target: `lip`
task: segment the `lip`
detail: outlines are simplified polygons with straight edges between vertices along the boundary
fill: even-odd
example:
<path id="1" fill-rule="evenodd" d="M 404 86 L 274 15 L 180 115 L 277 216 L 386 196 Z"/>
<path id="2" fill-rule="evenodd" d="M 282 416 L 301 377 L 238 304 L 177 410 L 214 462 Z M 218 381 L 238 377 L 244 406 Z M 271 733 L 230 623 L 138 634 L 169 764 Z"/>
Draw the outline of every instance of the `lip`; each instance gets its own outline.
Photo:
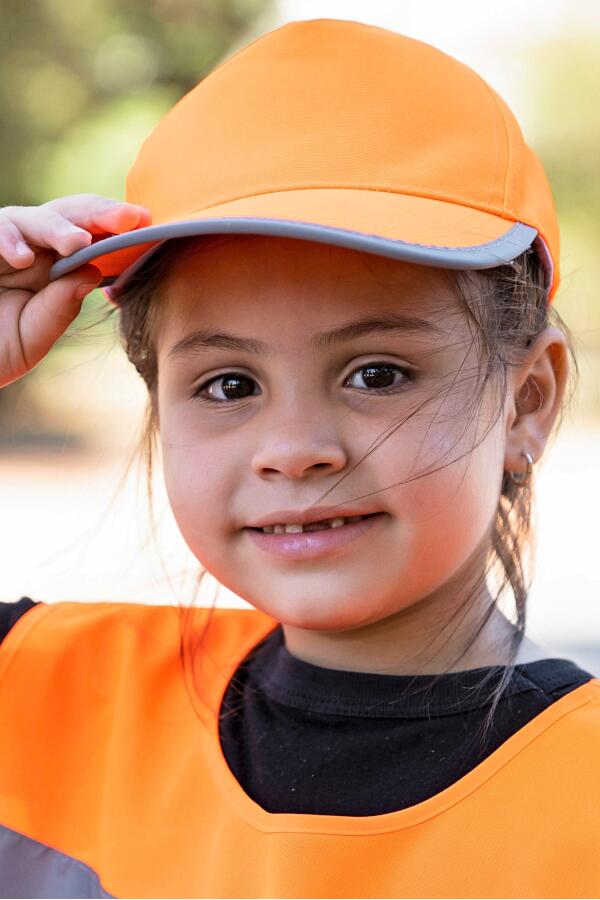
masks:
<path id="1" fill-rule="evenodd" d="M 343 504 L 336 506 L 328 506 L 313 507 L 305 510 L 283 509 L 277 510 L 246 525 L 247 528 L 260 528 L 271 525 L 282 524 L 305 524 L 311 522 L 316 522 L 337 517 L 348 518 L 356 516 L 364 516 L 382 512 L 378 509 L 346 509 Z"/>
<path id="2" fill-rule="evenodd" d="M 242 529 L 260 550 L 283 559 L 296 560 L 315 559 L 335 554 L 342 548 L 364 536 L 368 532 L 380 526 L 388 517 L 388 513 L 378 512 L 359 522 L 313 532 L 275 534 L 265 533 L 250 527 Z M 314 521 L 314 511 L 313 518 L 307 521 Z"/>

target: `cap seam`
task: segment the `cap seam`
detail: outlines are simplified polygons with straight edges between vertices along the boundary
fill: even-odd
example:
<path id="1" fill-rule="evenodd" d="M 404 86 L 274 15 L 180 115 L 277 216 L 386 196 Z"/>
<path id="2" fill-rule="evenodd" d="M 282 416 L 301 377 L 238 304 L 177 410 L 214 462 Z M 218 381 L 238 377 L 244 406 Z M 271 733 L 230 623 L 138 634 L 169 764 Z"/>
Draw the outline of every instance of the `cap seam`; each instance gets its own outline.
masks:
<path id="1" fill-rule="evenodd" d="M 266 189 L 261 188 L 250 193 L 232 196 L 220 199 L 200 208 L 191 209 L 180 215 L 185 216 L 190 213 L 205 212 L 215 207 L 259 196 L 297 191 L 322 190 L 334 190 L 367 191 L 375 193 L 384 193 L 402 196 L 410 196 L 440 202 L 445 202 L 460 206 L 466 210 L 473 209 L 518 223 L 520 220 L 504 214 L 504 205 L 499 211 L 497 208 L 468 202 L 463 198 L 451 195 L 437 195 L 405 189 L 401 190 L 394 190 L 388 186 L 360 186 L 349 184 L 302 184 L 302 185 L 274 188 L 270 186 Z"/>
<path id="2" fill-rule="evenodd" d="M 484 82 L 488 91 L 490 94 L 503 124 L 506 141 L 507 151 L 507 161 L 502 206 L 503 212 L 507 212 L 509 205 L 509 198 L 511 201 L 514 193 L 512 189 L 511 179 L 511 175 L 514 165 L 518 170 L 519 164 L 519 158 L 514 144 L 511 138 L 511 133 L 506 116 L 498 97 L 490 85 Z"/>
<path id="3" fill-rule="evenodd" d="M 466 253 L 475 250 L 492 248 L 496 245 L 505 242 L 516 226 L 523 224 L 519 222 L 513 222 L 513 228 L 509 229 L 505 234 L 486 243 L 459 247 L 449 245 L 429 244 L 407 241 L 401 239 L 387 238 L 378 234 L 352 230 L 318 223 L 314 223 L 296 219 L 272 219 L 268 217 L 237 216 L 230 218 L 241 219 L 257 219 L 261 221 L 286 222 L 310 225 L 315 228 L 351 234 L 368 236 L 382 239 L 396 244 L 400 244 L 410 247 L 420 247 L 428 249 L 450 250 L 459 253 Z"/>
<path id="4" fill-rule="evenodd" d="M 492 170 L 488 190 L 488 194 L 486 203 L 489 205 L 491 199 L 496 177 L 498 166 L 498 131 L 495 112 L 494 99 L 490 91 L 488 86 L 478 73 L 475 73 L 486 89 L 491 101 L 489 104 L 493 126 L 494 146 L 494 156 Z M 503 193 L 502 211 L 504 211 L 504 195 Z"/>

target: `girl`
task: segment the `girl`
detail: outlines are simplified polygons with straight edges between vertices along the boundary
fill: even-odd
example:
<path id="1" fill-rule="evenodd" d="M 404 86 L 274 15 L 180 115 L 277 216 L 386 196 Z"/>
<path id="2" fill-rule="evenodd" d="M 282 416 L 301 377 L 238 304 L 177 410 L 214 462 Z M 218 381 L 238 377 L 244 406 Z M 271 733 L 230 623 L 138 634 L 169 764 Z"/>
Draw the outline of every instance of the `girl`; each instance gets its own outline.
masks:
<path id="1" fill-rule="evenodd" d="M 101 282 L 118 315 L 124 348 L 149 389 L 143 442 L 150 470 L 159 443 L 169 501 L 183 537 L 203 568 L 251 604 L 249 609 L 32 602 L 7 603 L 0 656 L 0 882 L 5 895 L 27 897 L 515 897 L 596 896 L 600 889 L 598 854 L 600 679 L 528 640 L 525 634 L 533 471 L 566 404 L 571 343 L 552 301 L 559 283 L 557 218 L 545 174 L 506 105 L 473 71 L 426 44 L 354 21 L 316 20 L 292 23 L 265 35 L 222 64 L 173 108 L 144 143 L 128 177 L 126 204 L 87 194 L 1 211 L 0 384 L 9 384 L 35 366 L 78 313 L 84 295 Z M 515 617 L 505 615 L 498 602 L 511 591 Z"/>

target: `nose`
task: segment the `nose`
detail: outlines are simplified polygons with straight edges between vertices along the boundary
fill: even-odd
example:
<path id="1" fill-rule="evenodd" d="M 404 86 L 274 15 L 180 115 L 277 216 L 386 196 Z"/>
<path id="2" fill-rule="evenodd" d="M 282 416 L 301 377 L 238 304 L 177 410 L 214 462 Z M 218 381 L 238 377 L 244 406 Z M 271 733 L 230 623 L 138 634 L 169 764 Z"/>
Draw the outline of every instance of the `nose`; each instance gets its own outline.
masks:
<path id="1" fill-rule="evenodd" d="M 279 424 L 263 432 L 263 437 L 253 456 L 252 465 L 255 472 L 262 477 L 271 477 L 279 474 L 288 478 L 299 479 L 319 473 L 330 475 L 342 470 L 347 465 L 348 459 L 347 454 L 339 438 L 323 423 L 307 423 L 303 425 L 297 421 L 292 425 Z"/>

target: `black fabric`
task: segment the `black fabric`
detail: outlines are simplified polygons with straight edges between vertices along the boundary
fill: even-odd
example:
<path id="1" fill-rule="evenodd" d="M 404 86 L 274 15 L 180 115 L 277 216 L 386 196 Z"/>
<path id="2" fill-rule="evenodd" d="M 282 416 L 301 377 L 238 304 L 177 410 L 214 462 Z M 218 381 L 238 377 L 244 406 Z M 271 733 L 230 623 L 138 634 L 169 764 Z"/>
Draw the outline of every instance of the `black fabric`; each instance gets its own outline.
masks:
<path id="1" fill-rule="evenodd" d="M 38 603 L 27 597 L 22 597 L 18 602 L 0 602 L 0 642 L 5 636 L 19 618 L 26 612 Z"/>
<path id="2" fill-rule="evenodd" d="M 268 812 L 356 816 L 377 815 L 409 807 L 435 795 L 465 775 L 516 731 L 563 695 L 595 677 L 567 659 L 550 658 L 513 667 L 512 676 L 494 713 L 493 728 L 483 745 L 480 730 L 490 706 L 489 695 L 502 674 L 498 668 L 480 668 L 441 675 L 396 676 L 334 670 L 311 665 L 289 654 L 280 625 L 248 655 L 231 680 L 223 699 L 220 721 L 221 744 L 228 765 L 247 794 Z M 483 676 L 491 676 L 481 687 Z"/>
<path id="3" fill-rule="evenodd" d="M 481 730 L 490 707 L 490 696 L 501 677 L 501 669 L 487 667 L 440 675 L 395 676 L 335 670 L 309 664 L 291 655 L 285 645 L 283 630 L 278 625 L 241 663 L 225 691 L 219 722 L 220 741 L 228 765 L 246 793 L 266 811 L 355 816 L 382 814 L 412 806 L 442 791 L 470 771 L 519 729 L 559 698 L 595 677 L 568 659 L 550 658 L 515 666 L 494 715 L 493 725 L 484 742 Z M 28 597 L 14 603 L 0 603 L 0 640 L 22 614 L 36 604 Z"/>

